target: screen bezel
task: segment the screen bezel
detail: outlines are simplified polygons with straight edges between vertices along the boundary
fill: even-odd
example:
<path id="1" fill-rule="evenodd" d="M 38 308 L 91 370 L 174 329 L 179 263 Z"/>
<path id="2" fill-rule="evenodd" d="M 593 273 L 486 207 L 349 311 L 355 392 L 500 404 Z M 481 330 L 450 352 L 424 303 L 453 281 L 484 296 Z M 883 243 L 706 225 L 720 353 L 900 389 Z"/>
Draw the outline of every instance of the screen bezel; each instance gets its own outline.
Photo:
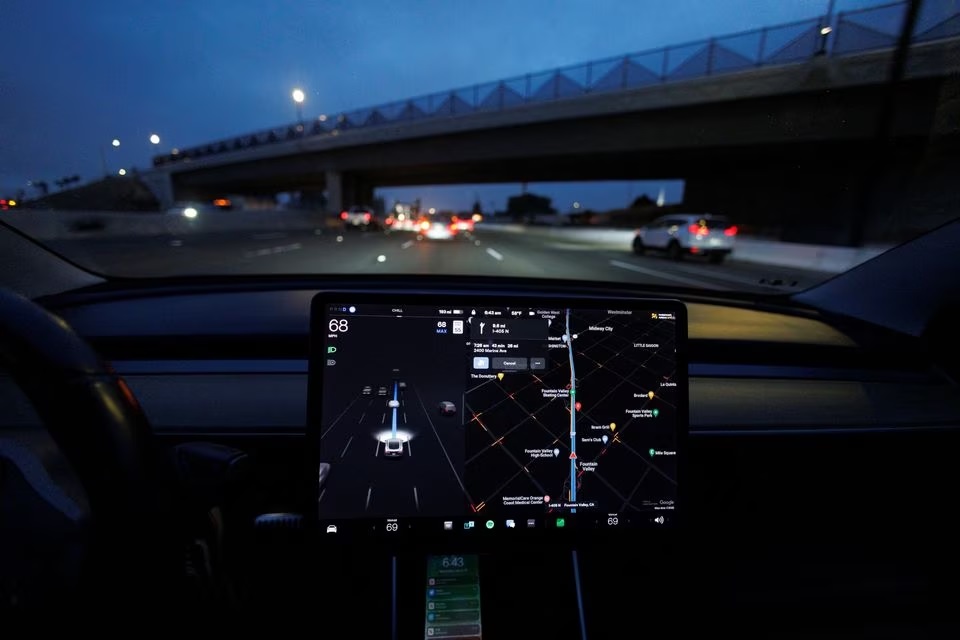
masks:
<path id="1" fill-rule="evenodd" d="M 324 291 L 314 296 L 311 303 L 308 366 L 307 427 L 307 465 L 304 471 L 304 511 L 308 526 L 319 529 L 317 468 L 321 460 L 320 445 L 324 367 L 317 363 L 326 359 L 324 332 L 316 333 L 315 328 L 325 327 L 327 306 L 370 303 L 436 306 L 465 306 L 488 307 L 531 306 L 603 309 L 612 305 L 638 311 L 655 310 L 674 313 L 676 320 L 676 362 L 678 375 L 683 375 L 682 385 L 678 379 L 676 460 L 678 482 L 674 510 L 669 512 L 669 526 L 635 526 L 627 528 L 569 528 L 541 527 L 529 529 L 481 531 L 479 535 L 446 532 L 440 529 L 408 534 L 402 531 L 393 534 L 350 536 L 323 536 L 323 541 L 335 544 L 368 544 L 375 542 L 395 546 L 417 546 L 420 542 L 437 548 L 464 549 L 494 548 L 508 540 L 514 543 L 529 542 L 566 545 L 572 543 L 602 542 L 624 535 L 654 535 L 675 534 L 681 531 L 687 510 L 685 483 L 689 424 L 688 318 L 686 306 L 679 300 L 669 298 L 578 296 L 563 297 L 510 294 L 491 295 L 379 293 L 344 291 Z M 465 514 L 451 514 L 452 519 L 462 519 Z"/>

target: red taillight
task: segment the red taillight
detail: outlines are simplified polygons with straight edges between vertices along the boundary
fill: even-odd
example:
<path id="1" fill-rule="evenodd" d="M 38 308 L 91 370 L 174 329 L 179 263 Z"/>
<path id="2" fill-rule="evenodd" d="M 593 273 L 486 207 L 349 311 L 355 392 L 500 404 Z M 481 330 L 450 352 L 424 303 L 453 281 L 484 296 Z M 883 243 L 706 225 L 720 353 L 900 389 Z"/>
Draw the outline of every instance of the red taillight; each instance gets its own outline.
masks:
<path id="1" fill-rule="evenodd" d="M 706 235 L 709 233 L 709 229 L 707 227 L 696 224 L 692 224 L 688 227 L 688 231 L 692 234 L 700 236 Z"/>
<path id="2" fill-rule="evenodd" d="M 342 213 L 341 211 L 340 217 L 342 220 L 346 220 L 348 217 L 348 212 L 344 211 Z"/>
<path id="3" fill-rule="evenodd" d="M 729 236 L 734 236 L 738 233 L 738 229 L 735 225 L 729 227 L 724 230 L 724 235 Z"/>
<path id="4" fill-rule="evenodd" d="M 386 225 L 389 226 L 393 224 L 394 223 L 394 219 L 392 218 L 387 218 L 385 221 Z"/>
<path id="5" fill-rule="evenodd" d="M 364 213 L 364 220 L 365 222 L 369 222 L 371 218 L 371 214 L 369 213 Z"/>

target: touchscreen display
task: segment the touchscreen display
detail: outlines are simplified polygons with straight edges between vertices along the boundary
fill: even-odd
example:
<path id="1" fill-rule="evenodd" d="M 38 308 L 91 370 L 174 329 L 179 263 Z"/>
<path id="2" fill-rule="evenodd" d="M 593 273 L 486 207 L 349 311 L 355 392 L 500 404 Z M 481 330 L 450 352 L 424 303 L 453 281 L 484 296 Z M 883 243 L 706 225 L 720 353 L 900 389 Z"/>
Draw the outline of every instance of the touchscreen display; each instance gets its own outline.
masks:
<path id="1" fill-rule="evenodd" d="M 316 510 L 324 533 L 341 535 L 362 532 L 402 535 L 425 531 L 452 536 L 559 529 L 671 527 L 678 513 L 679 450 L 686 427 L 686 364 L 683 358 L 686 330 L 684 306 L 674 301 L 606 301 L 576 305 L 533 302 L 528 307 L 502 301 L 439 298 L 402 301 L 364 297 L 343 300 L 318 297 L 314 304 L 311 350 L 311 418 L 321 471 Z"/>

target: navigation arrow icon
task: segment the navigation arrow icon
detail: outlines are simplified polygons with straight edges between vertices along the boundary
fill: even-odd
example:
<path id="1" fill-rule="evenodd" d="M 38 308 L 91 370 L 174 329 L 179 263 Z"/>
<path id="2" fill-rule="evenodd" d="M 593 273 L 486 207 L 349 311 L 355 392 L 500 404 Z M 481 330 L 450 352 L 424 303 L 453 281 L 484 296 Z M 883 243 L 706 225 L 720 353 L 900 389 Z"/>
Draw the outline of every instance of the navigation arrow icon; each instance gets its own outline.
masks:
<path id="1" fill-rule="evenodd" d="M 571 452 L 569 458 L 570 459 L 572 460 L 577 459 L 577 456 L 575 452 Z"/>

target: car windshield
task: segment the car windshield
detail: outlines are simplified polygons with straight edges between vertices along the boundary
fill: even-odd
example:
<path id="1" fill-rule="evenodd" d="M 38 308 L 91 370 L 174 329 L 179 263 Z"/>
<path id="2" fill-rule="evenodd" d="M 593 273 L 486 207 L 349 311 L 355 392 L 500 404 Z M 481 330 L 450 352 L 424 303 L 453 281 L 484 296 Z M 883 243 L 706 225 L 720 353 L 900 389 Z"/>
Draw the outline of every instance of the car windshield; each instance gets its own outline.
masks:
<path id="1" fill-rule="evenodd" d="M 264 274 L 427 274 L 557 278 L 777 294 L 808 288 L 959 216 L 957 74 L 960 69 L 960 5 L 954 0 L 679 0 L 669 3 L 444 2 L 270 3 L 121 3 L 11 0 L 2 4 L 3 116 L 0 120 L 0 220 L 60 255 L 102 276 L 144 277 Z"/>

